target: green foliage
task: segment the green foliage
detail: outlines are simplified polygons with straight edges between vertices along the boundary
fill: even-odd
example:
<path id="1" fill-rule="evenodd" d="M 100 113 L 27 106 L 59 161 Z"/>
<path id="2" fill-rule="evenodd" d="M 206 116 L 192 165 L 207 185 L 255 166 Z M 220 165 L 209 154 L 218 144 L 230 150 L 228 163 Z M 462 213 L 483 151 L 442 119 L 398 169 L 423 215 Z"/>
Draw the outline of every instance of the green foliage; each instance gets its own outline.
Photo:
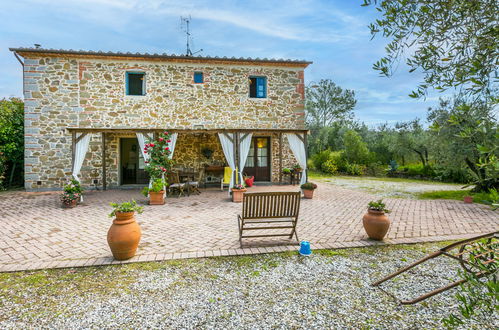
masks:
<path id="1" fill-rule="evenodd" d="M 323 162 L 321 166 L 321 170 L 325 173 L 332 174 L 337 174 L 338 170 L 338 168 L 334 161 L 331 159 L 329 159 L 324 162 Z"/>
<path id="2" fill-rule="evenodd" d="M 311 158 L 312 161 L 315 169 L 322 169 L 322 165 L 325 161 L 329 160 L 332 153 L 330 150 L 325 150 L 313 155 Z"/>
<path id="3" fill-rule="evenodd" d="M 83 192 L 83 190 L 79 181 L 73 178 L 63 187 L 63 191 L 67 193 L 71 193 L 82 194 Z"/>
<path id="4" fill-rule="evenodd" d="M 345 149 L 344 153 L 344 157 L 349 163 L 358 164 L 368 164 L 370 154 L 366 144 L 358 133 L 352 130 L 348 130 L 343 137 Z"/>
<path id="5" fill-rule="evenodd" d="M 10 183 L 10 177 L 16 178 L 19 183 L 22 179 L 22 173 L 24 158 L 24 104 L 21 99 L 13 98 L 0 100 L 0 186 L 2 188 L 2 182 L 8 174 L 9 176 L 9 185 Z M 1 178 L 3 175 L 4 179 Z"/>
<path id="6" fill-rule="evenodd" d="M 169 157 L 171 153 L 169 146 L 171 135 L 167 132 L 163 132 L 158 135 L 157 140 L 151 141 L 145 144 L 145 151 L 149 156 L 145 170 L 149 173 L 150 177 L 154 179 L 161 178 L 170 171 L 173 165 L 173 161 Z"/>
<path id="7" fill-rule="evenodd" d="M 3 183 L 5 178 L 5 175 L 4 177 L 7 167 L 6 160 L 2 152 L 0 152 L 0 191 L 3 187 Z"/>
<path id="8" fill-rule="evenodd" d="M 351 118 L 354 115 L 352 111 L 356 103 L 354 90 L 344 90 L 329 79 L 326 80 L 320 80 L 319 83 L 310 88 L 306 88 L 306 105 L 305 103 L 307 117 L 306 118 L 308 123 L 313 127 L 321 128 L 330 126 L 333 123 L 340 120 Z"/>
<path id="9" fill-rule="evenodd" d="M 498 245 L 497 240 L 491 242 L 486 238 L 477 242 L 477 248 L 472 249 L 468 249 L 470 268 L 472 272 L 460 270 L 458 275 L 467 282 L 460 285 L 460 291 L 456 294 L 456 298 L 460 304 L 459 309 L 460 315 L 451 314 L 446 318 L 441 321 L 448 327 L 454 327 L 464 325 L 466 321 L 474 321 L 479 324 L 484 320 L 489 320 L 495 317 L 499 306 L 499 284 L 497 280 L 497 271 L 499 267 L 499 263 L 495 262 L 486 263 L 485 261 L 495 258 L 494 252 L 490 252 L 491 248 L 486 245 L 492 242 L 492 250 L 497 249 Z"/>
<path id="10" fill-rule="evenodd" d="M 364 175 L 366 170 L 366 166 L 364 165 L 357 164 L 353 163 L 346 163 L 345 166 L 345 173 L 349 175 L 358 176 Z"/>
<path id="11" fill-rule="evenodd" d="M 434 150 L 439 156 L 438 163 L 449 168 L 457 169 L 467 167 L 473 179 L 476 191 L 487 191 L 493 188 L 499 189 L 499 165 L 498 161 L 499 151 L 497 144 L 499 137 L 499 125 L 492 106 L 482 101 L 476 101 L 472 102 L 459 98 L 451 102 L 447 100 L 441 100 L 438 109 L 429 109 L 428 120 L 431 124 L 432 142 Z"/>
<path id="12" fill-rule="evenodd" d="M 389 43 L 385 48 L 387 54 L 373 65 L 384 77 L 392 75 L 400 60 L 405 58 L 410 72 L 417 70 L 423 72 L 424 80 L 410 96 L 420 97 L 426 94 L 427 89 L 432 87 L 436 90 L 441 91 L 458 87 L 464 93 L 469 94 L 494 95 L 498 83 L 497 49 L 499 49 L 499 34 L 497 0 L 483 0 L 479 1 L 461 0 L 445 1 L 423 0 L 364 0 L 364 6 L 375 4 L 382 17 L 369 25 L 373 38 L 379 34 L 388 39 Z"/>
<path id="13" fill-rule="evenodd" d="M 167 181 L 164 179 L 158 178 L 160 179 L 154 179 L 152 183 L 151 188 L 147 187 L 144 187 L 142 191 L 142 194 L 146 197 L 148 197 L 150 192 L 158 193 L 159 192 L 164 191 L 166 184 L 167 186 Z"/>
<path id="14" fill-rule="evenodd" d="M 314 190 L 318 187 L 317 186 L 315 183 L 309 182 L 307 182 L 303 184 L 299 187 L 302 189 L 307 190 Z"/>
<path id="15" fill-rule="evenodd" d="M 284 173 L 282 174 L 291 174 L 292 170 L 289 168 L 283 168 L 282 172 Z"/>
<path id="16" fill-rule="evenodd" d="M 376 201 L 370 201 L 368 204 L 368 209 L 378 211 L 388 213 L 392 212 L 384 207 L 386 206 L 382 199 L 380 199 Z"/>
<path id="17" fill-rule="evenodd" d="M 129 201 L 120 203 L 110 203 L 110 207 L 111 205 L 113 207 L 113 211 L 109 214 L 109 218 L 115 216 L 117 212 L 121 213 L 128 212 L 136 212 L 140 215 L 143 211 L 143 207 L 137 205 L 136 200 L 131 200 L 133 201 Z"/>

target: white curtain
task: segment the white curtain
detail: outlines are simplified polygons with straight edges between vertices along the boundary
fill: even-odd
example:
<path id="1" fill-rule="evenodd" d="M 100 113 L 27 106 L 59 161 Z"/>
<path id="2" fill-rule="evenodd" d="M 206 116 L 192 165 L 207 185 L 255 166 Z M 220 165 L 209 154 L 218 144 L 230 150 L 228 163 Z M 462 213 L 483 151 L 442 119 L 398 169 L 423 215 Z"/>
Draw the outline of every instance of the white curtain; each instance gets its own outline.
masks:
<path id="1" fill-rule="evenodd" d="M 225 157 L 233 173 L 236 169 L 234 150 L 233 142 L 229 139 L 229 137 L 233 139 L 234 139 L 234 134 L 232 133 L 218 133 L 219 137 Z M 230 197 L 231 189 L 234 185 L 234 177 L 232 174 L 231 177 L 229 187 L 229 195 Z"/>
<path id="2" fill-rule="evenodd" d="M 141 149 L 141 152 L 144 159 L 144 161 L 148 161 L 149 157 L 149 156 L 144 150 L 146 142 L 150 142 L 148 141 L 146 141 L 146 137 L 143 133 L 137 132 L 136 134 L 140 149 Z M 147 136 L 147 140 L 151 139 L 149 138 L 151 137 Z"/>
<path id="3" fill-rule="evenodd" d="M 292 133 L 286 133 L 287 138 L 291 149 L 300 166 L 302 167 L 303 171 L 301 179 L 300 184 L 302 184 L 306 182 L 307 175 L 306 174 L 306 151 L 304 143 L 302 141 L 296 134 Z"/>
<path id="4" fill-rule="evenodd" d="M 81 182 L 79 175 L 87 152 L 90 140 L 90 134 L 87 133 L 84 137 L 79 140 L 76 144 L 74 155 L 74 163 L 72 172 L 72 176 L 79 182 Z M 82 133 L 77 133 L 76 138 L 80 137 Z"/>
<path id="5" fill-rule="evenodd" d="M 171 152 L 169 156 L 170 159 L 174 158 L 173 157 L 174 152 L 177 139 L 178 135 L 178 133 L 172 133 L 170 137 L 171 142 L 169 143 L 169 147 Z"/>
<path id="6" fill-rule="evenodd" d="M 246 162 L 249 152 L 251 146 L 252 134 L 253 133 L 248 133 L 245 138 L 241 140 L 239 145 L 240 149 L 240 153 L 239 174 L 241 182 L 241 185 L 243 182 L 243 173 Z"/>

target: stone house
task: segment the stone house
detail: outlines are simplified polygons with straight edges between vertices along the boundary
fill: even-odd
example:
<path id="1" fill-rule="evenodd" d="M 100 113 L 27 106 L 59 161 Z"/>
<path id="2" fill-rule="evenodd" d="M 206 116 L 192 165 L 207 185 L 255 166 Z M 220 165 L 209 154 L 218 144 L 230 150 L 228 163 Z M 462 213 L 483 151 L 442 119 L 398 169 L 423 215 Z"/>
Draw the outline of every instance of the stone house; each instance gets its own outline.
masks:
<path id="1" fill-rule="evenodd" d="M 289 60 L 163 55 L 43 49 L 39 48 L 10 48 L 23 67 L 25 110 L 25 187 L 28 191 L 61 189 L 73 173 L 88 188 L 102 188 L 147 183 L 141 144 L 153 137 L 155 132 L 166 130 L 175 134 L 173 158 L 177 165 L 194 169 L 205 168 L 205 181 L 216 182 L 220 175 L 216 170 L 231 163 L 258 181 L 277 183 L 282 182 L 282 168 L 304 163 L 305 148 L 307 132 L 304 119 L 304 70 L 311 62 Z M 223 150 L 221 142 L 224 138 L 233 151 Z"/>

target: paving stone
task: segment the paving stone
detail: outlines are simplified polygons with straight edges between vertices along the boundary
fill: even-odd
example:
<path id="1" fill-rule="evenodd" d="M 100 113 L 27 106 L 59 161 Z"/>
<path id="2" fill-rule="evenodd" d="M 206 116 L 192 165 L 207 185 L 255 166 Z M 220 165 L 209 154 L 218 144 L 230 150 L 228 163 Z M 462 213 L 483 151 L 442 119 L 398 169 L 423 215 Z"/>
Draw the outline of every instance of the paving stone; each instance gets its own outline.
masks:
<path id="1" fill-rule="evenodd" d="M 249 247 L 241 249 L 239 243 L 236 217 L 241 211 L 241 204 L 229 202 L 226 193 L 216 189 L 205 189 L 200 195 L 178 198 L 168 198 L 164 206 L 149 206 L 139 190 L 116 190 L 87 192 L 83 204 L 73 209 L 61 209 L 58 194 L 14 192 L 5 193 L 0 200 L 0 208 L 5 211 L 0 220 L 0 271 L 41 268 L 68 267 L 72 265 L 97 265 L 122 263 L 113 261 L 106 239 L 107 231 L 112 222 L 107 215 L 110 211 L 109 203 L 134 199 L 144 206 L 144 213 L 136 217 L 142 229 L 142 237 L 137 254 L 130 262 L 213 256 L 254 254 L 297 250 L 296 241 L 288 241 L 294 245 L 282 246 L 271 246 L 267 243 L 283 243 L 282 238 L 265 240 L 249 239 L 244 241 Z M 384 244 L 414 243 L 467 238 L 499 229 L 499 214 L 480 204 L 465 204 L 461 201 L 441 200 L 414 200 L 385 198 L 385 202 L 392 211 L 389 215 L 392 224 Z M 377 243 L 368 240 L 362 225 L 362 218 L 368 202 L 378 197 L 365 192 L 356 191 L 320 182 L 312 200 L 302 200 L 298 229 L 300 239 L 310 241 L 314 248 L 328 248 L 370 246 Z M 255 186 L 249 191 L 296 191 L 298 186 Z"/>

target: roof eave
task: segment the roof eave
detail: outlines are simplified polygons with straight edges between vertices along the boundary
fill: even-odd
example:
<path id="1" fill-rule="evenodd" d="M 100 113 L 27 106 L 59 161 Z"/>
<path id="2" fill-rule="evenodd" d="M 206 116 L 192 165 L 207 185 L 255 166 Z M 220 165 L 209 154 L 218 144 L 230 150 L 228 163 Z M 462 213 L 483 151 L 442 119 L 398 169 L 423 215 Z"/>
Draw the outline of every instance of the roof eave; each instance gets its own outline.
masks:
<path id="1" fill-rule="evenodd" d="M 304 67 L 305 68 L 314 62 L 308 61 L 296 60 L 292 60 L 249 58 L 208 57 L 196 56 L 157 54 L 151 54 L 110 52 L 83 51 L 69 50 L 22 48 L 9 48 L 9 50 L 25 57 L 30 54 L 47 55 L 51 56 L 56 55 L 62 55 L 76 57 L 110 58 L 127 58 L 146 59 L 167 60 L 189 62 L 223 62 L 246 63 L 254 63 L 284 65 Z"/>

